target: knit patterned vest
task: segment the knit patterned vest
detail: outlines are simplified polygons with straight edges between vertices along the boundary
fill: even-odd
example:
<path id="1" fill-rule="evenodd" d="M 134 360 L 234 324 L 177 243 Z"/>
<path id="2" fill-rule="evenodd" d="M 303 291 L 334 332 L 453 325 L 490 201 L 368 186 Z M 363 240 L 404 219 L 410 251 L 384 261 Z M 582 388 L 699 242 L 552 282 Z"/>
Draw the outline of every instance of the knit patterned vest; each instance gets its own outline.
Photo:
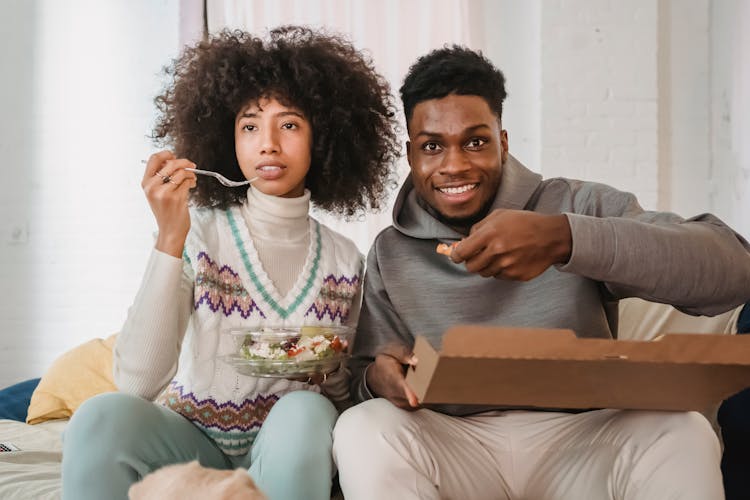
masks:
<path id="1" fill-rule="evenodd" d="M 240 327 L 287 326 L 326 326 L 346 324 L 352 302 L 360 286 L 363 268 L 361 256 L 352 242 L 309 217 L 310 245 L 302 273 L 287 295 L 281 297 L 264 271 L 238 206 L 227 210 L 198 209 L 191 212 L 191 230 L 186 243 L 183 257 L 186 271 L 194 276 L 194 308 L 181 352 L 177 374 L 157 401 L 183 415 L 214 440 L 225 454 L 242 455 L 248 452 L 265 418 L 276 401 L 286 393 L 296 390 L 320 390 L 317 386 L 285 379 L 251 377 L 240 374 L 216 357 L 232 353 L 235 348 L 229 336 L 220 334 L 224 329 Z"/>

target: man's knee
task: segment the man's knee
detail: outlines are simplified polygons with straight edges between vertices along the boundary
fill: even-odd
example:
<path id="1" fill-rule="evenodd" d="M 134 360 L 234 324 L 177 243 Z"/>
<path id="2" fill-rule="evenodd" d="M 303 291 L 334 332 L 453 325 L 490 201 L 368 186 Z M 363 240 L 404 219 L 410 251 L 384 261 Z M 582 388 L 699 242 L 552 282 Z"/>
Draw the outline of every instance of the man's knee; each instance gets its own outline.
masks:
<path id="1" fill-rule="evenodd" d="M 720 451 L 720 446 L 717 434 L 707 419 L 700 413 L 693 411 L 676 413 L 671 416 L 670 427 L 675 439 L 682 442 L 690 441 L 690 446 L 695 447 L 697 452 L 714 452 L 718 458 Z"/>
<path id="2" fill-rule="evenodd" d="M 400 449 L 407 449 L 418 426 L 416 413 L 403 410 L 396 407 L 387 400 L 378 398 L 366 401 L 347 410 L 339 418 L 334 429 L 333 438 L 334 457 L 337 461 L 342 460 L 356 462 L 378 460 L 389 454 L 389 450 Z"/>
<path id="3" fill-rule="evenodd" d="M 410 413 L 396 407 L 387 400 L 379 398 L 366 401 L 347 410 L 339 417 L 334 432 L 334 440 L 359 441 L 370 436 L 393 432 L 397 431 L 406 424 L 409 419 Z"/>
<path id="4" fill-rule="evenodd" d="M 698 412 L 667 412 L 632 411 L 623 412 L 621 422 L 627 427 L 629 434 L 641 444 L 646 446 L 657 441 L 666 441 L 684 450 L 691 449 L 697 452 L 704 452 L 719 453 L 719 445 L 717 436 L 707 419 Z"/>

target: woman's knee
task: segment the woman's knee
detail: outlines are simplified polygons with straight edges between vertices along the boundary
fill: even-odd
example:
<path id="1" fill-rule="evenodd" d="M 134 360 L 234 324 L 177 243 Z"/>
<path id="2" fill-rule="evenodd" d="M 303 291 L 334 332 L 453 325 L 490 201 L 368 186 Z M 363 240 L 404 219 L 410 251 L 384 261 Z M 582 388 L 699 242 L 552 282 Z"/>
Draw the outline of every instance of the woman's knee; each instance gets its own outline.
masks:
<path id="1" fill-rule="evenodd" d="M 133 433 L 144 427 L 144 423 L 148 418 L 149 410 L 153 410 L 153 403 L 131 395 L 113 392 L 98 395 L 85 401 L 76 411 L 65 431 L 64 436 L 65 441 L 81 437 L 87 440 L 115 440 L 132 438 Z"/>
<path id="2" fill-rule="evenodd" d="M 278 418 L 284 421 L 284 425 L 289 426 L 304 432 L 308 429 L 315 429 L 319 432 L 327 427 L 331 431 L 338 416 L 338 412 L 328 398 L 312 391 L 294 391 L 283 396 L 275 403 L 269 414 L 268 419 L 272 421 Z"/>
<path id="3" fill-rule="evenodd" d="M 254 446 L 254 452 L 259 455 L 271 453 L 275 456 L 284 456 L 294 450 L 303 460 L 301 449 L 307 450 L 303 453 L 313 456 L 322 455 L 329 456 L 332 443 L 332 432 L 338 413 L 330 401 L 322 395 L 308 391 L 297 391 L 285 395 L 275 403 L 264 422 L 259 435 Z"/>
<path id="4" fill-rule="evenodd" d="M 253 447 L 253 461 L 260 460 L 265 464 L 264 468 L 274 467 L 303 468 L 316 464 L 330 468 L 332 441 L 331 433 L 338 413 L 328 399 L 319 394 L 308 391 L 296 391 L 283 396 L 272 408 L 262 427 Z"/>
<path id="5" fill-rule="evenodd" d="M 78 498 L 86 488 L 92 488 L 92 473 L 98 476 L 97 481 L 105 479 L 119 484 L 124 493 L 127 484 L 136 478 L 133 472 L 114 465 L 113 457 L 127 455 L 137 447 L 138 427 L 145 427 L 144 423 L 138 419 L 138 408 L 144 404 L 153 404 L 130 395 L 119 393 L 106 393 L 87 400 L 77 409 L 63 433 L 63 454 L 64 498 Z M 125 483 L 117 482 L 124 477 Z"/>

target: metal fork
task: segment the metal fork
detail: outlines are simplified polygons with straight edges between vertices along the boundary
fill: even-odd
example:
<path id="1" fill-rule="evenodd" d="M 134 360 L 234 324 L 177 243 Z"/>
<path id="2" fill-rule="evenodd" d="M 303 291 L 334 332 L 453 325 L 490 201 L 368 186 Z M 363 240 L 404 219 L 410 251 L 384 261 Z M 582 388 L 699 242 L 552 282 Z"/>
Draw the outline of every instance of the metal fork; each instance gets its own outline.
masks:
<path id="1" fill-rule="evenodd" d="M 198 169 L 190 168 L 184 168 L 184 170 L 192 172 L 198 174 L 210 176 L 215 178 L 222 184 L 228 187 L 237 187 L 249 184 L 259 179 L 259 177 L 257 176 L 245 181 L 235 181 L 228 179 L 222 175 L 216 172 Z M 145 159 L 140 162 L 146 165 L 147 161 Z"/>
<path id="2" fill-rule="evenodd" d="M 245 181 L 235 181 L 228 179 L 222 175 L 216 172 L 198 169 L 190 168 L 184 168 L 185 171 L 188 171 L 203 175 L 211 176 L 215 178 L 222 184 L 228 187 L 237 187 L 249 184 L 259 179 L 259 177 L 257 176 Z"/>

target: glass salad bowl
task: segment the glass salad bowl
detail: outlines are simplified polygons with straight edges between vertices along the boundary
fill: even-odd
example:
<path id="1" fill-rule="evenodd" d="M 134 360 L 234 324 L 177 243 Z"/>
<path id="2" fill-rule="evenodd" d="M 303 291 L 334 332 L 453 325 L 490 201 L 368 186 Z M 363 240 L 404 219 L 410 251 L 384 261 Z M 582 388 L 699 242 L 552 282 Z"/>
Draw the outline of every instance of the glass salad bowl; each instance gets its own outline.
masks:
<path id="1" fill-rule="evenodd" d="M 327 374 L 336 370 L 344 359 L 348 357 L 348 349 L 353 333 L 353 328 L 341 326 L 301 326 L 299 327 L 271 327 L 235 328 L 226 330 L 221 333 L 230 338 L 233 349 L 231 354 L 220 356 L 221 360 L 233 366 L 236 371 L 244 375 L 259 377 L 294 378 L 307 377 L 317 374 Z"/>

